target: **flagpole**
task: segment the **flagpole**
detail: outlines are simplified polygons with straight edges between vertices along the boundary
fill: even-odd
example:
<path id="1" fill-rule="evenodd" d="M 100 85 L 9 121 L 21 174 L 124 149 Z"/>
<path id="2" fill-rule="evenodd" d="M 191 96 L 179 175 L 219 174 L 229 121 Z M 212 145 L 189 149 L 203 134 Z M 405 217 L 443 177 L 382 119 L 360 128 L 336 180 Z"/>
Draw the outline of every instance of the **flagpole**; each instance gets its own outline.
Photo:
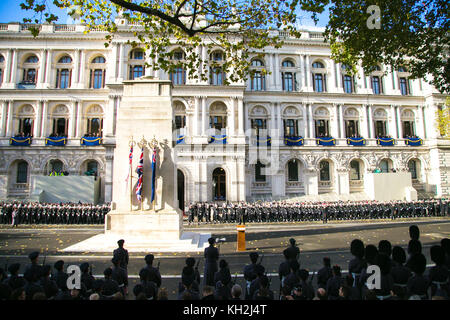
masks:
<path id="1" fill-rule="evenodd" d="M 143 151 L 145 146 L 147 142 L 144 137 L 143 135 L 142 138 L 138 145 L 141 149 L 141 153 L 143 154 Z M 143 210 L 143 198 L 144 200 L 142 189 L 143 191 L 143 184 L 141 187 L 140 207 L 141 213 Z M 142 173 L 142 175 L 142 183 L 144 178 L 143 175 Z M 143 167 L 143 162 L 142 165 Z M 143 168 L 142 169 L 143 171 Z"/>
<path id="2" fill-rule="evenodd" d="M 130 211 L 132 211 L 132 205 L 133 191 L 132 174 L 132 163 L 130 163 L 129 167 L 130 173 L 129 171 L 130 187 Z M 133 135 L 129 144 L 130 148 L 133 148 L 134 144 L 135 144 L 133 140 Z M 132 157 L 132 155 L 130 156 Z M 131 159 L 132 162 L 132 158 Z"/>

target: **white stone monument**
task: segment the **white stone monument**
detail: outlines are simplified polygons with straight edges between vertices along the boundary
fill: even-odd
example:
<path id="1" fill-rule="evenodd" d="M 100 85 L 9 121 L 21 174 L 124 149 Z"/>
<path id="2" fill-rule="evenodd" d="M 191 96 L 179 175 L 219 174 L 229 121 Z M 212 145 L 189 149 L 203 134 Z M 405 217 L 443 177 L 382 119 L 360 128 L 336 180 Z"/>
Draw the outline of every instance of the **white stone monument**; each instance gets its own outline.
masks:
<path id="1" fill-rule="evenodd" d="M 182 212 L 177 208 L 176 175 L 176 166 L 173 160 L 172 123 L 173 116 L 170 81 L 155 80 L 149 77 L 144 77 L 137 80 L 123 82 L 123 95 L 117 117 L 116 138 L 116 146 L 114 156 L 114 167 L 112 211 L 105 217 L 105 233 L 91 238 L 63 250 L 66 251 L 81 251 L 110 252 L 117 247 L 117 242 L 120 238 L 125 240 L 125 247 L 131 252 L 182 252 L 203 251 L 211 234 L 183 233 Z M 142 201 L 138 201 L 136 194 L 136 186 L 138 179 L 136 171 L 139 162 L 142 148 L 144 152 Z M 155 193 L 155 200 L 151 204 L 152 166 L 152 148 L 157 150 Z M 131 171 L 129 164 L 130 145 L 133 145 L 133 162 Z"/>

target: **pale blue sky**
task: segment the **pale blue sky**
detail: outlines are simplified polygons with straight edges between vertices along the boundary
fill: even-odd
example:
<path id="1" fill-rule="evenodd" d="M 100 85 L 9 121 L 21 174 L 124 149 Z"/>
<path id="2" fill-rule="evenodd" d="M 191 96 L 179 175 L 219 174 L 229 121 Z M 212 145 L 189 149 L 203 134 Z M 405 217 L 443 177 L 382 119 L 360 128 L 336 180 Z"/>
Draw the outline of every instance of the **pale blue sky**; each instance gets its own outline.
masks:
<path id="1" fill-rule="evenodd" d="M 31 18 L 33 14 L 31 11 L 25 11 L 20 8 L 20 4 L 23 0 L 0 0 L 0 23 L 19 22 L 23 22 L 23 18 Z M 62 10 L 58 8 L 53 5 L 51 5 L 51 12 L 57 15 L 60 19 L 55 23 L 60 24 L 71 23 L 67 20 L 68 16 L 66 10 Z M 317 25 L 319 27 L 325 27 L 328 20 L 328 11 L 326 11 L 321 15 L 319 17 L 319 21 Z M 304 14 L 301 21 L 301 25 L 308 26 L 314 26 L 313 21 L 309 18 L 309 14 Z M 48 1 L 49 4 L 53 1 Z"/>

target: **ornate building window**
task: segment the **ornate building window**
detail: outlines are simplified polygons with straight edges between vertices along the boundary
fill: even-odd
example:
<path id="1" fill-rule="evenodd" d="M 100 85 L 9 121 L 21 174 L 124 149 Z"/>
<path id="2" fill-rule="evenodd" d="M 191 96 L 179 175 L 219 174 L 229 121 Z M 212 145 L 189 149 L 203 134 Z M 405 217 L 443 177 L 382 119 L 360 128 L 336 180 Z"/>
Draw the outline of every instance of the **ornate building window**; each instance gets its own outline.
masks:
<path id="1" fill-rule="evenodd" d="M 106 68 L 106 60 L 105 58 L 101 56 L 97 56 L 91 61 L 90 72 L 90 79 L 89 88 L 94 89 L 100 89 L 104 88 L 105 84 Z"/>
<path id="2" fill-rule="evenodd" d="M 296 182 L 299 181 L 299 171 L 298 160 L 294 159 L 291 160 L 290 159 L 287 165 L 288 167 L 288 181 L 292 182 Z"/>
<path id="3" fill-rule="evenodd" d="M 282 68 L 281 72 L 282 78 L 282 90 L 285 91 L 291 92 L 296 90 L 296 77 L 294 67 L 295 69 L 295 63 L 290 60 L 284 60 L 282 63 Z"/>
<path id="4" fill-rule="evenodd" d="M 320 162 L 319 167 L 319 177 L 320 181 L 330 181 L 330 165 L 328 161 L 324 160 Z"/>
<path id="5" fill-rule="evenodd" d="M 320 62 L 317 61 L 312 64 L 313 71 L 312 69 L 313 88 L 315 92 L 325 92 L 327 91 L 326 82 L 326 72 L 324 64 Z"/>
<path id="6" fill-rule="evenodd" d="M 354 76 L 347 74 L 347 73 L 350 68 L 350 67 L 346 65 L 342 65 L 341 69 L 342 71 L 342 78 L 343 88 L 345 93 L 354 93 L 355 91 L 355 85 Z"/>
<path id="7" fill-rule="evenodd" d="M 402 126 L 403 138 L 406 138 L 415 136 L 415 118 L 414 113 L 410 110 L 403 110 L 401 114 Z"/>
<path id="8" fill-rule="evenodd" d="M 253 59 L 251 63 L 252 74 L 251 77 L 251 90 L 254 91 L 262 91 L 266 90 L 266 88 L 265 75 L 263 74 L 264 64 L 261 60 L 257 59 Z"/>
<path id="9" fill-rule="evenodd" d="M 16 183 L 25 184 L 28 182 L 28 164 L 27 162 L 22 160 L 23 161 L 19 161 L 17 165 L 17 170 Z"/>
<path id="10" fill-rule="evenodd" d="M 144 51 L 141 49 L 135 49 L 130 52 L 128 64 L 129 64 L 129 78 L 130 80 L 134 80 L 138 78 L 143 76 L 145 71 L 144 57 L 145 57 Z"/>
<path id="11" fill-rule="evenodd" d="M 220 134 L 222 131 L 222 129 L 225 129 L 227 125 L 227 108 L 225 104 L 218 102 L 220 103 L 214 103 L 210 108 L 210 128 L 216 129 L 214 130 L 219 132 L 215 134 Z"/>
<path id="12" fill-rule="evenodd" d="M 70 119 L 69 112 L 69 111 L 67 107 L 63 105 L 60 105 L 55 107 L 52 113 L 53 126 L 52 127 L 52 135 L 50 136 L 63 137 L 67 137 L 68 135 L 69 117 Z"/>
<path id="13" fill-rule="evenodd" d="M 359 161 L 355 160 L 352 160 L 350 163 L 350 180 L 361 180 L 360 171 L 360 166 Z"/>
<path id="14" fill-rule="evenodd" d="M 186 72 L 182 67 L 181 65 L 176 65 L 173 71 L 169 73 L 170 80 L 171 80 L 174 85 L 182 85 L 186 84 Z M 184 60 L 185 58 L 185 53 L 181 49 L 177 49 L 172 52 L 172 61 L 176 64 L 178 60 L 180 62 Z"/>
<path id="15" fill-rule="evenodd" d="M 322 137 L 326 137 L 330 136 L 330 115 L 327 109 L 323 107 L 319 107 L 314 113 L 315 132 L 316 138 Z"/>
<path id="16" fill-rule="evenodd" d="M 409 77 L 410 75 L 406 68 L 402 66 L 400 66 L 397 71 L 398 71 L 398 78 L 399 88 L 401 92 L 402 95 L 410 95 L 411 93 L 411 85 Z"/>
<path id="17" fill-rule="evenodd" d="M 26 105 L 21 107 L 18 111 L 17 116 L 17 129 L 16 136 L 22 136 L 29 137 L 33 136 L 34 126 L 35 113 L 34 108 L 30 105 Z"/>
<path id="18" fill-rule="evenodd" d="M 36 55 L 30 55 L 25 61 L 23 65 L 23 71 L 24 69 L 23 76 L 23 83 L 26 84 L 36 84 L 37 80 L 38 72 L 39 65 L 38 67 L 39 59 Z"/>
<path id="19" fill-rule="evenodd" d="M 383 74 L 380 66 L 376 66 L 376 68 L 374 72 L 372 74 L 370 84 L 371 82 L 371 87 L 373 91 L 373 94 L 378 94 L 376 95 L 382 94 L 384 93 L 383 86 L 384 88 L 383 81 Z"/>
<path id="20" fill-rule="evenodd" d="M 51 160 L 47 163 L 45 171 L 46 175 L 49 175 L 53 173 L 63 173 L 64 171 L 64 166 L 63 162 L 57 159 L 53 159 L 55 160 Z"/>
<path id="21" fill-rule="evenodd" d="M 386 137 L 388 136 L 387 127 L 387 119 L 388 121 L 387 112 L 383 109 L 379 108 L 373 112 L 374 123 L 375 137 Z"/>
<path id="22" fill-rule="evenodd" d="M 357 110 L 353 108 L 347 108 L 344 113 L 345 129 L 346 138 L 358 137 L 360 136 L 359 129 L 359 122 L 358 117 L 359 119 L 359 114 Z"/>
<path id="23" fill-rule="evenodd" d="M 417 162 L 415 160 L 411 159 L 408 163 L 408 170 L 411 174 L 411 178 L 414 180 L 418 179 L 417 170 Z"/>
<path id="24" fill-rule="evenodd" d="M 66 55 L 59 59 L 56 66 L 56 72 L 57 70 L 56 79 L 56 88 L 63 89 L 65 89 L 70 88 L 71 84 L 72 72 L 72 59 L 70 56 Z"/>
<path id="25" fill-rule="evenodd" d="M 99 105 L 95 105 L 90 107 L 87 111 L 86 116 L 87 121 L 86 124 L 86 132 L 85 136 L 92 137 L 102 137 L 103 135 L 103 116 L 104 118 L 103 110 Z"/>
<path id="26" fill-rule="evenodd" d="M 222 51 L 218 50 L 217 50 L 210 54 L 210 84 L 213 85 L 219 86 L 224 84 L 225 77 L 225 73 L 223 71 L 222 65 L 224 62 L 224 55 Z"/>
<path id="27" fill-rule="evenodd" d="M 386 159 L 384 159 L 380 161 L 380 169 L 382 173 L 388 173 L 390 169 L 389 161 Z"/>

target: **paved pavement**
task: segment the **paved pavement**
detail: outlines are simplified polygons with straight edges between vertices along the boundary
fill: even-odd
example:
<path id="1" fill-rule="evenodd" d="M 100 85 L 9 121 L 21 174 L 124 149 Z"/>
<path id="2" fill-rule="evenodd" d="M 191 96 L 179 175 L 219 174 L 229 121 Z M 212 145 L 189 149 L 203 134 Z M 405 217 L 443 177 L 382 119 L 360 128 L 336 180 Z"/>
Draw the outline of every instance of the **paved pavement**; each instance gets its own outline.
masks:
<path id="1" fill-rule="evenodd" d="M 211 232 L 213 237 L 226 238 L 226 242 L 220 245 L 221 257 L 228 261 L 232 275 L 238 284 L 244 286 L 242 275 L 243 266 L 249 262 L 248 252 L 257 251 L 264 256 L 262 263 L 271 277 L 271 287 L 278 297 L 279 280 L 277 276 L 278 266 L 283 259 L 282 250 L 288 246 L 290 237 L 295 238 L 301 250 L 301 267 L 313 272 L 321 268 L 323 256 L 331 257 L 331 264 L 339 264 L 345 271 L 351 258 L 349 251 L 350 242 L 356 238 L 363 240 L 365 244 L 378 244 L 379 240 L 388 239 L 393 245 L 400 245 L 406 248 L 409 238 L 408 228 L 412 224 L 417 224 L 421 232 L 421 238 L 428 264 L 432 263 L 429 257 L 429 247 L 440 242 L 441 238 L 450 238 L 450 218 L 426 218 L 397 221 L 366 221 L 348 222 L 338 221 L 326 224 L 318 223 L 285 223 L 253 224 L 247 225 L 246 238 L 246 252 L 236 252 L 236 225 L 215 225 L 185 226 L 185 231 Z M 27 254 L 36 250 L 41 252 L 40 263 L 45 258 L 45 263 L 52 264 L 61 258 L 69 265 L 88 261 L 93 264 L 93 273 L 101 278 L 103 271 L 110 264 L 111 255 L 102 253 L 66 253 L 59 250 L 103 232 L 102 226 L 24 226 L 13 230 L 8 226 L 1 226 L 0 231 L 0 266 L 17 262 L 22 264 L 21 273 L 28 262 Z M 163 286 L 168 289 L 170 299 L 175 299 L 177 287 L 185 258 L 189 256 L 201 258 L 203 253 L 155 253 L 156 263 L 160 261 L 160 270 L 163 277 Z M 144 266 L 144 254 L 134 253 L 130 255 L 129 273 L 130 277 L 130 289 L 134 288 L 140 268 Z M 202 274 L 203 262 L 200 266 Z M 129 298 L 134 298 L 131 292 Z"/>

